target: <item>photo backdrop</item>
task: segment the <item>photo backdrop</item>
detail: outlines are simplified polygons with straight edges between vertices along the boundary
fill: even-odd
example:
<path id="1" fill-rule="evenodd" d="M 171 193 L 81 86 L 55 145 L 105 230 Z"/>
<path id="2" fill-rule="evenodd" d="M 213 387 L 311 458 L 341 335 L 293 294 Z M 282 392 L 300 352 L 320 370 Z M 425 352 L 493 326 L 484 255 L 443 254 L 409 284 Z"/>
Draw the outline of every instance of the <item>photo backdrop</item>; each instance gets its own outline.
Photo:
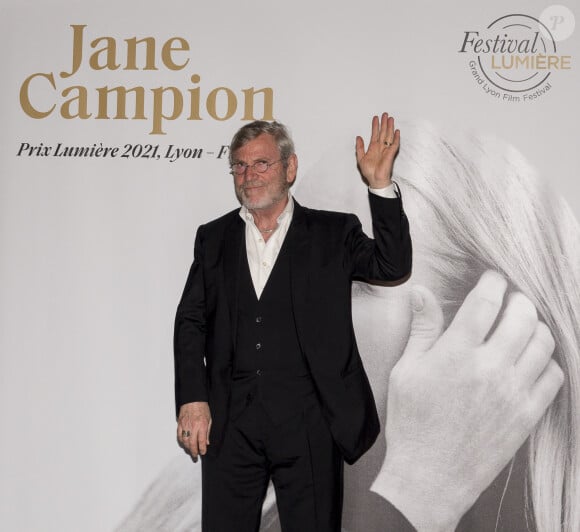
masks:
<path id="1" fill-rule="evenodd" d="M 453 0 L 432 3 L 413 1 L 305 2 L 142 1 L 100 2 L 1 0 L 0 11 L 2 58 L 0 161 L 0 523 L 4 530 L 31 532 L 100 532 L 117 528 L 156 476 L 181 452 L 176 445 L 173 394 L 172 330 L 174 313 L 192 257 L 196 226 L 237 206 L 227 165 L 227 146 L 234 131 L 250 119 L 279 119 L 291 128 L 299 155 L 299 179 L 352 140 L 352 179 L 356 179 L 354 136 L 369 137 L 370 116 L 386 110 L 396 117 L 405 143 L 405 124 L 429 123 L 456 139 L 473 133 L 498 138 L 520 151 L 549 187 L 564 195 L 577 217 L 580 210 L 578 127 L 580 123 L 577 6 L 535 0 L 470 3 Z"/>

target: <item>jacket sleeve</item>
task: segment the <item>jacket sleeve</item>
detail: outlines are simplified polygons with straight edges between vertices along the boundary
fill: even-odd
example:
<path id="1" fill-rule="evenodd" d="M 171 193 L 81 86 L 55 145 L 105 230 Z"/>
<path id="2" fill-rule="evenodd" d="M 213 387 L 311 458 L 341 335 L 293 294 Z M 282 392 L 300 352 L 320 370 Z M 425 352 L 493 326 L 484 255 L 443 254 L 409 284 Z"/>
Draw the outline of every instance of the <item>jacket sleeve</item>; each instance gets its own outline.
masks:
<path id="1" fill-rule="evenodd" d="M 401 197 L 393 198 L 385 198 L 369 193 L 374 239 L 369 238 L 363 231 L 359 220 L 354 216 L 348 233 L 347 246 L 349 254 L 351 277 L 369 281 L 395 281 L 403 279 L 410 274 L 412 265 L 412 247 L 408 219 L 403 209 Z"/>
<path id="2" fill-rule="evenodd" d="M 203 267 L 203 225 L 197 231 L 194 249 L 194 258 L 176 314 L 174 332 L 175 399 L 177 415 L 182 404 L 197 401 L 208 401 L 205 360 L 206 330 L 205 293 Z"/>

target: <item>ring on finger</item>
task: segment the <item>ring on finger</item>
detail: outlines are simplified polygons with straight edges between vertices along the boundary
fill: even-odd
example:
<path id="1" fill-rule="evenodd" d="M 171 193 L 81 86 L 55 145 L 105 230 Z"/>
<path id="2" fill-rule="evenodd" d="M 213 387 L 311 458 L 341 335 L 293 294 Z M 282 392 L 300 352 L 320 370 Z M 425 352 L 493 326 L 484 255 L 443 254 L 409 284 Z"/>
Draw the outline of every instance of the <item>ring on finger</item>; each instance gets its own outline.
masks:
<path id="1" fill-rule="evenodd" d="M 186 438 L 190 437 L 191 434 L 189 430 L 182 430 L 182 432 L 181 434 L 183 438 Z"/>

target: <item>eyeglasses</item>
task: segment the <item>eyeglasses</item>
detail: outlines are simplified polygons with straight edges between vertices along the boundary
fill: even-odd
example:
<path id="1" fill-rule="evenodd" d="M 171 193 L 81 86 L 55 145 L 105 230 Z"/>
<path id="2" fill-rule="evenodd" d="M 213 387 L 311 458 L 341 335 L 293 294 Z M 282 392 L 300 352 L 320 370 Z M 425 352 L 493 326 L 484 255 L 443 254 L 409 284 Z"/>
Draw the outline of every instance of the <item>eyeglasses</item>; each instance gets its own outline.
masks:
<path id="1" fill-rule="evenodd" d="M 245 173 L 248 168 L 251 168 L 254 172 L 259 173 L 264 173 L 273 165 L 277 163 L 283 161 L 280 158 L 279 160 L 269 163 L 265 161 L 261 160 L 251 164 L 240 162 L 233 163 L 230 167 L 231 169 L 231 174 L 236 175 L 241 175 Z"/>

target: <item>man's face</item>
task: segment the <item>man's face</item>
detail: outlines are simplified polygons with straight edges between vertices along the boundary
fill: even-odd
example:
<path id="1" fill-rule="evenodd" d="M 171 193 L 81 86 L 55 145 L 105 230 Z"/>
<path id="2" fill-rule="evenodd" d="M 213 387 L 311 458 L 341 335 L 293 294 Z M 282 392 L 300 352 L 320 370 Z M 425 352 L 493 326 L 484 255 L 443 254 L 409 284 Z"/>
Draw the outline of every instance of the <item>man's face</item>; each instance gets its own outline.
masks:
<path id="1" fill-rule="evenodd" d="M 280 153 L 273 137 L 268 134 L 262 134 L 244 145 L 235 152 L 232 159 L 232 163 L 244 163 L 249 165 L 243 173 L 238 175 L 234 174 L 234 180 L 236 195 L 241 203 L 250 210 L 267 209 L 275 205 L 286 197 L 288 188 L 296 176 L 296 155 L 291 155 L 287 162 L 287 168 L 284 170 L 284 161 L 280 161 Z M 256 172 L 252 165 L 262 160 L 268 164 L 273 163 L 263 174 Z"/>

